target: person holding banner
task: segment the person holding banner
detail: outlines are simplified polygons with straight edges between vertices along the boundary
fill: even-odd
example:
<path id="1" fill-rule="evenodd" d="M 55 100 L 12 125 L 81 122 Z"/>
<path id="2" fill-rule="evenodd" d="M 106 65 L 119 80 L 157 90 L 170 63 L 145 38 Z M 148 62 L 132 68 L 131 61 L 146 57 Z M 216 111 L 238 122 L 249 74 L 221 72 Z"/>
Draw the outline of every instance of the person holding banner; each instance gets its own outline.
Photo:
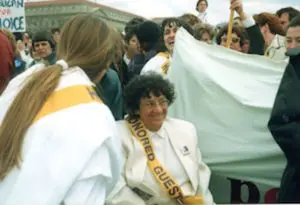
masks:
<path id="1" fill-rule="evenodd" d="M 232 14 L 232 19 L 230 19 L 229 25 L 224 25 L 219 32 L 216 38 L 218 46 L 219 45 L 230 48 L 237 51 L 243 51 L 244 49 L 245 43 L 248 43 L 249 49 L 247 49 L 247 53 L 250 54 L 264 55 L 264 48 L 265 44 L 263 36 L 260 31 L 259 26 L 255 22 L 252 16 L 247 15 L 247 14 L 244 10 L 244 8 L 242 0 L 230 0 L 230 7 L 232 12 L 236 12 L 239 16 L 243 27 L 235 25 L 233 25 L 234 23 L 233 13 Z M 230 37 L 227 36 L 230 24 L 232 24 L 232 32 Z M 229 37 L 231 40 L 231 44 L 227 46 L 227 40 Z"/>
<path id="2" fill-rule="evenodd" d="M 106 205 L 170 205 L 181 204 L 190 205 L 213 204 L 213 198 L 208 188 L 210 177 L 210 170 L 202 160 L 201 154 L 198 146 L 196 129 L 194 125 L 189 122 L 173 118 L 167 118 L 168 107 L 175 100 L 175 93 L 173 85 L 161 75 L 151 72 L 146 75 L 137 76 L 129 83 L 124 92 L 125 106 L 128 113 L 126 120 L 119 121 L 117 125 L 120 133 L 122 133 L 123 151 L 125 160 L 125 164 L 122 177 L 107 199 Z"/>
<path id="3" fill-rule="evenodd" d="M 95 82 L 100 80 L 113 59 L 114 42 L 111 36 L 113 31 L 102 21 L 97 17 L 89 14 L 74 16 L 65 24 L 61 34 L 61 39 L 57 49 L 57 56 L 59 60 L 54 65 L 46 67 L 42 64 L 30 68 L 12 80 L 7 87 L 0 99 L 0 205 L 7 205 L 28 204 L 34 205 L 57 204 L 71 205 L 78 204 L 101 205 L 119 177 L 121 172 L 122 164 L 121 142 L 117 136 L 115 123 L 112 114 L 99 98 L 93 88 Z"/>

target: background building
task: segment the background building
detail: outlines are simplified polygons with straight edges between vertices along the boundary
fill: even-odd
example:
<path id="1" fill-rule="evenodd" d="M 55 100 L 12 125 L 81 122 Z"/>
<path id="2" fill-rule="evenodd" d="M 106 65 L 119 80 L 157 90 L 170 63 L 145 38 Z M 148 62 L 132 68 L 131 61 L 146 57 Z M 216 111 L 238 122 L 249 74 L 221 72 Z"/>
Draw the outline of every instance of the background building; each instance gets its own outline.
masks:
<path id="1" fill-rule="evenodd" d="M 51 0 L 49 1 L 39 1 L 29 2 L 31 1 L 25 3 L 25 9 L 27 29 L 28 32 L 35 32 L 36 30 L 45 29 L 50 30 L 53 28 L 60 28 L 71 16 L 82 13 L 90 13 L 92 12 L 100 18 L 106 21 L 110 25 L 118 31 L 122 32 L 126 23 L 135 17 L 141 17 L 136 15 L 109 7 L 87 0 Z"/>

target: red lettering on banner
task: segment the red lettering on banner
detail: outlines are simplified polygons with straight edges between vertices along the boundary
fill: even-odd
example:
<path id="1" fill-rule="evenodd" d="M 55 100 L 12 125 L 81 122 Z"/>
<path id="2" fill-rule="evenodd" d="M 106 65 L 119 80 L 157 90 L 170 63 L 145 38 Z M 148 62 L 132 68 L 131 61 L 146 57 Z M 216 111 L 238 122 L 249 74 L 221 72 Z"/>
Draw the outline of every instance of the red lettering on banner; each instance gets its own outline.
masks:
<path id="1" fill-rule="evenodd" d="M 265 197 L 265 203 L 268 204 L 274 204 L 276 203 L 277 195 L 279 191 L 279 188 L 274 188 L 266 192 Z"/>
<path id="2" fill-rule="evenodd" d="M 1 9 L 0 10 L 0 16 L 6 16 L 11 15 L 11 9 L 7 8 L 3 8 Z"/>

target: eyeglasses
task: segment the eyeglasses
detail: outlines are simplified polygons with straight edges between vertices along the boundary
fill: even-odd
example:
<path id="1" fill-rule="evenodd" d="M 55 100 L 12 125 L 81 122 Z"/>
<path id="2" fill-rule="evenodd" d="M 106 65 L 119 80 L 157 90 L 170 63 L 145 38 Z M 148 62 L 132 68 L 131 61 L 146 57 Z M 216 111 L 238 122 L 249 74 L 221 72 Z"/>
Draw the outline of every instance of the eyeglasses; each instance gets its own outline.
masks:
<path id="1" fill-rule="evenodd" d="M 148 109 L 153 109 L 157 107 L 155 106 L 158 106 L 164 108 L 168 106 L 169 105 L 169 101 L 166 99 L 162 99 L 158 101 L 156 101 L 150 100 L 146 102 L 141 104 L 142 106 L 147 108 Z"/>
<path id="2" fill-rule="evenodd" d="M 239 43 L 240 42 L 240 38 L 234 37 L 232 37 L 232 43 Z M 223 42 L 227 42 L 227 36 L 224 36 L 221 38 Z"/>

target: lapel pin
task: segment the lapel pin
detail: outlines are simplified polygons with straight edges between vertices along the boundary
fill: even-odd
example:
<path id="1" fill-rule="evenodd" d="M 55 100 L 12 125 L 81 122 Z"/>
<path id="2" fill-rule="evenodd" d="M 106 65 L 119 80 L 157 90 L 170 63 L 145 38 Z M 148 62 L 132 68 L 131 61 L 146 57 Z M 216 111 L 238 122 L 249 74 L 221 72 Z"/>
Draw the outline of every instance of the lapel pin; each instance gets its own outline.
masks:
<path id="1" fill-rule="evenodd" d="M 185 155 L 189 155 L 190 153 L 190 152 L 187 146 L 183 146 L 183 148 L 181 150 L 182 153 L 185 157 Z"/>

